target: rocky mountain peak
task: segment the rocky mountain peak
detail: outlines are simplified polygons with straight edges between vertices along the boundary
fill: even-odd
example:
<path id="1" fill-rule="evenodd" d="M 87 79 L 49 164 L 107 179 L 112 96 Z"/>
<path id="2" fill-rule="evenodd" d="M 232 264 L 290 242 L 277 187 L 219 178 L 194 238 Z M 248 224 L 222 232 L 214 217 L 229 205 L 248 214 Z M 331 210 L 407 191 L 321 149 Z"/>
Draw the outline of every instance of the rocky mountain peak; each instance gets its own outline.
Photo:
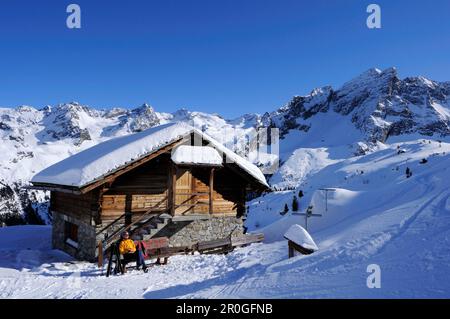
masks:
<path id="1" fill-rule="evenodd" d="M 142 105 L 138 107 L 133 110 L 135 112 L 154 112 L 154 110 L 152 106 L 146 103 L 143 103 Z"/>
<path id="2" fill-rule="evenodd" d="M 34 107 L 26 105 L 21 105 L 17 107 L 17 111 L 20 113 L 31 112 L 35 112 L 37 111 Z"/>
<path id="3" fill-rule="evenodd" d="M 43 130 L 37 134 L 40 140 L 44 142 L 50 140 L 62 140 L 67 138 L 72 139 L 75 145 L 79 145 L 86 140 L 92 140 L 89 131 L 85 126 L 84 120 L 87 118 L 99 117 L 101 113 L 98 111 L 90 108 L 77 102 L 72 102 L 68 103 L 62 103 L 53 108 L 49 106 L 41 110 L 44 116 L 42 120 Z"/>
<path id="4" fill-rule="evenodd" d="M 328 87 L 314 89 L 310 94 L 303 96 L 294 96 L 290 102 L 276 111 L 263 116 L 265 123 L 273 123 L 280 128 L 282 137 L 291 130 L 298 130 L 306 132 L 314 125 L 321 125 L 315 122 L 316 114 L 321 113 L 334 112 L 343 116 L 342 120 L 350 120 L 353 125 L 365 135 L 368 142 L 384 141 L 391 136 L 415 133 L 429 136 L 435 134 L 442 136 L 450 135 L 449 125 L 450 111 L 450 92 L 448 83 L 441 83 L 430 80 L 424 77 L 419 77 L 400 79 L 396 68 L 390 68 L 383 70 L 372 68 L 349 81 L 336 90 Z"/>
<path id="5" fill-rule="evenodd" d="M 52 112 L 52 107 L 51 105 L 47 105 L 39 109 L 39 111 L 45 114 L 46 115 L 47 115 Z"/>
<path id="6" fill-rule="evenodd" d="M 179 109 L 173 113 L 173 117 L 177 119 L 184 119 L 189 117 L 191 113 L 188 109 L 183 107 Z"/>
<path id="7" fill-rule="evenodd" d="M 160 122 L 158 115 L 150 105 L 146 103 L 137 108 L 132 110 L 126 117 L 122 117 L 122 121 L 128 122 L 129 127 L 132 132 L 138 132 L 154 126 L 159 124 Z"/>
<path id="8" fill-rule="evenodd" d="M 330 86 L 323 86 L 325 87 L 316 88 L 311 91 L 309 95 L 309 96 L 314 97 L 318 96 L 327 95 L 332 91 L 332 87 Z"/>

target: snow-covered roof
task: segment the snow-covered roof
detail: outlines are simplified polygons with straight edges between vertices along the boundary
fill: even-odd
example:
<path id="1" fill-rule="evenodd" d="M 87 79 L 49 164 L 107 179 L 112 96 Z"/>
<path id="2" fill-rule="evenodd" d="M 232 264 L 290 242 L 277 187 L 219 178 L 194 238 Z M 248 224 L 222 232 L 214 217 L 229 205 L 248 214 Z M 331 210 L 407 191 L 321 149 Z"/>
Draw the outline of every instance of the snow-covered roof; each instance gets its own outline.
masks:
<path id="1" fill-rule="evenodd" d="M 308 232 L 301 226 L 297 224 L 293 224 L 284 235 L 285 238 L 304 248 L 316 251 L 318 250 L 318 248 L 314 241 Z"/>
<path id="2" fill-rule="evenodd" d="M 119 169 L 128 165 L 152 153 L 165 146 L 177 141 L 193 132 L 202 136 L 202 139 L 209 142 L 209 146 L 213 147 L 219 152 L 225 154 L 227 158 L 227 162 L 234 162 L 253 177 L 264 186 L 269 187 L 261 170 L 257 167 L 199 130 L 185 123 L 170 123 L 151 128 L 141 132 L 125 136 L 112 139 L 96 145 L 88 149 L 67 158 L 43 170 L 33 177 L 31 183 L 52 184 L 77 187 L 81 188 L 105 177 Z"/>
<path id="3" fill-rule="evenodd" d="M 180 145 L 172 150 L 171 158 L 174 163 L 179 164 L 209 165 L 222 165 L 223 159 L 221 156 L 214 148 L 206 146 L 198 146 Z"/>

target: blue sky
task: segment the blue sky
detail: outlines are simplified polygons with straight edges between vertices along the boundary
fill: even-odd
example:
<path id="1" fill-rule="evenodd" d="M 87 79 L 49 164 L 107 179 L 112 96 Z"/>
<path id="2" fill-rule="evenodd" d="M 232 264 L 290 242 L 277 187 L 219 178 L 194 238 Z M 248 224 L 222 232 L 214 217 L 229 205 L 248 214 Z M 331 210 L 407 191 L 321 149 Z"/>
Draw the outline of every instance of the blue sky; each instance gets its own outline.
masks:
<path id="1" fill-rule="evenodd" d="M 106 1 L 100 0 L 44 1 L 0 0 L 0 106 L 12 107 L 24 104 L 40 107 L 74 100 L 98 108 L 115 106 L 136 107 L 145 102 L 150 103 L 156 110 L 170 112 L 182 107 L 201 111 L 216 112 L 228 118 L 251 112 L 264 113 L 284 104 L 294 95 L 308 94 L 314 87 L 329 85 L 336 87 L 371 67 L 383 68 L 397 66 L 400 76 L 423 75 L 439 81 L 450 80 L 450 0 L 412 1 L 317 0 L 313 1 L 215 0 Z M 382 30 L 369 30 L 366 26 L 366 6 L 371 3 L 378 3 L 382 9 Z M 82 12 L 82 30 L 71 30 L 66 27 L 66 6 L 71 3 L 80 4 Z"/>

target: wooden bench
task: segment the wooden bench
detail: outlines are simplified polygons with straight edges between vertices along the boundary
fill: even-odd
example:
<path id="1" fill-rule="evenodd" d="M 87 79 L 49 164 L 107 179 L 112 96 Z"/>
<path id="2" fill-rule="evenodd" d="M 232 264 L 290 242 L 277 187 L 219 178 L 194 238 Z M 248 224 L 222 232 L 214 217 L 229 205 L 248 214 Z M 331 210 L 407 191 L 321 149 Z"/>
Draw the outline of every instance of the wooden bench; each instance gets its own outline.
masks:
<path id="1" fill-rule="evenodd" d="M 144 259 L 147 260 L 155 258 L 157 259 L 156 264 L 168 264 L 167 263 L 169 255 L 165 252 L 169 247 L 169 239 L 166 237 L 160 237 L 158 238 L 154 238 L 147 240 L 135 241 L 135 244 L 138 250 L 141 244 L 145 247 Z M 163 263 L 161 263 L 161 258 L 165 258 L 164 259 Z"/>
<path id="2" fill-rule="evenodd" d="M 231 243 L 231 238 L 225 238 L 221 239 L 217 239 L 208 241 L 198 242 L 196 246 L 196 250 L 200 252 L 201 254 L 220 253 L 226 253 L 232 250 L 233 249 Z"/>
<path id="3" fill-rule="evenodd" d="M 264 235 L 261 233 L 257 234 L 250 234 L 242 236 L 236 237 L 229 237 L 221 239 L 199 242 L 196 246 L 196 250 L 203 254 L 218 253 L 227 253 L 231 251 L 236 247 L 244 246 L 248 245 L 252 243 L 260 242 L 264 240 Z"/>
<path id="4" fill-rule="evenodd" d="M 169 239 L 166 237 L 161 237 L 157 238 L 153 238 L 148 240 L 135 241 L 137 248 L 141 242 L 146 249 L 145 260 L 157 258 L 156 264 L 167 264 L 168 258 L 171 256 L 178 254 L 186 254 L 191 252 L 193 250 L 189 246 L 185 246 L 169 247 Z M 163 262 L 160 261 L 163 259 Z"/>
<path id="5" fill-rule="evenodd" d="M 249 234 L 242 236 L 236 237 L 232 237 L 231 239 L 231 243 L 233 247 L 245 246 L 253 243 L 262 242 L 264 239 L 264 234 L 262 233 L 259 233 L 255 234 Z"/>

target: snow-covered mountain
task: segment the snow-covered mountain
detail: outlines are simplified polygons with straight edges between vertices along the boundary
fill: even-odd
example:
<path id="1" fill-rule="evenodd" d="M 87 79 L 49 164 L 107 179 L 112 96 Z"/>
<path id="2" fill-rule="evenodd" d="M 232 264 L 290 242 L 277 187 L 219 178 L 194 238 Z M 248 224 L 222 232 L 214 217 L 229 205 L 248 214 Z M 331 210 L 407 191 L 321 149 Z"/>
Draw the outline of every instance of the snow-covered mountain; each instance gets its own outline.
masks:
<path id="1" fill-rule="evenodd" d="M 35 210 L 48 223 L 51 218 L 45 214 L 46 194 L 23 189 L 33 175 L 42 169 L 66 157 L 110 138 L 140 131 L 156 125 L 176 121 L 186 122 L 193 124 L 241 154 L 250 151 L 244 142 L 246 133 L 253 128 L 276 127 L 280 129 L 280 170 L 270 177 L 271 184 L 278 189 L 300 187 L 311 175 L 336 162 L 383 149 L 400 138 L 416 140 L 421 137 L 437 140 L 444 139 L 450 135 L 450 82 L 440 83 L 420 77 L 400 79 L 395 69 L 391 68 L 383 71 L 372 68 L 337 89 L 330 87 L 317 88 L 305 96 L 296 96 L 284 106 L 274 111 L 263 114 L 247 114 L 235 119 L 227 120 L 216 114 L 189 111 L 185 108 L 173 113 L 159 113 L 146 103 L 136 109 L 118 108 L 96 109 L 74 102 L 37 109 L 29 106 L 21 106 L 17 108 L 0 108 L 0 213 L 4 219 L 9 219 L 26 211 L 31 219 Z"/>
<path id="2" fill-rule="evenodd" d="M 353 123 L 354 127 L 362 133 L 365 141 L 374 143 L 378 141 L 385 142 L 389 137 L 413 133 L 417 133 L 427 136 L 446 136 L 450 134 L 449 122 L 450 118 L 449 108 L 450 98 L 450 82 L 441 83 L 429 80 L 423 77 L 400 79 L 395 68 L 390 68 L 383 71 L 376 69 L 370 69 L 354 79 L 346 83 L 339 90 L 333 90 L 330 86 L 316 89 L 306 96 L 296 96 L 288 104 L 274 112 L 265 114 L 261 121 L 267 125 L 272 122 L 286 133 L 293 128 L 307 132 L 313 126 L 318 113 L 334 113 L 344 116 Z"/>
<path id="3" fill-rule="evenodd" d="M 5 283 L 2 296 L 6 298 L 102 298 L 110 296 L 144 298 L 315 298 L 319 297 L 344 298 L 448 298 L 450 294 L 448 275 L 450 260 L 450 82 L 440 83 L 420 77 L 400 79 L 395 69 L 381 70 L 371 69 L 336 89 L 329 87 L 317 88 L 305 96 L 296 96 L 284 106 L 266 114 L 247 114 L 229 121 L 216 114 L 193 112 L 183 109 L 173 113 L 159 113 L 146 104 L 135 109 L 115 108 L 100 110 L 73 103 L 38 109 L 27 106 L 0 109 L 0 217 L 10 223 L 20 222 L 23 215 L 33 224 L 39 216 L 47 223 L 52 222 L 47 213 L 48 197 L 42 192 L 27 191 L 23 187 L 34 174 L 53 163 L 102 141 L 172 121 L 187 122 L 196 126 L 241 154 L 250 151 L 257 143 L 243 143 L 252 128 L 275 127 L 280 129 L 279 159 L 280 167 L 275 173 L 267 176 L 274 191 L 249 201 L 246 225 L 249 231 L 264 232 L 265 242 L 238 249 L 226 255 L 174 256 L 166 267 L 152 267 L 146 275 L 135 272 L 132 276 L 118 277 L 111 285 L 111 279 L 101 276 L 103 270 L 91 263 L 73 263 L 68 255 L 51 248 L 51 226 L 6 227 L 0 230 L 1 278 Z M 305 212 L 309 210 L 316 215 L 307 219 L 307 227 L 319 249 L 315 254 L 287 259 L 287 244 L 282 235 L 293 224 L 305 225 Z M 382 289 L 369 289 L 366 284 L 368 264 L 380 266 Z M 298 211 L 294 211 L 294 197 L 297 197 Z M 70 283 L 72 278 L 78 278 L 75 286 Z"/>

